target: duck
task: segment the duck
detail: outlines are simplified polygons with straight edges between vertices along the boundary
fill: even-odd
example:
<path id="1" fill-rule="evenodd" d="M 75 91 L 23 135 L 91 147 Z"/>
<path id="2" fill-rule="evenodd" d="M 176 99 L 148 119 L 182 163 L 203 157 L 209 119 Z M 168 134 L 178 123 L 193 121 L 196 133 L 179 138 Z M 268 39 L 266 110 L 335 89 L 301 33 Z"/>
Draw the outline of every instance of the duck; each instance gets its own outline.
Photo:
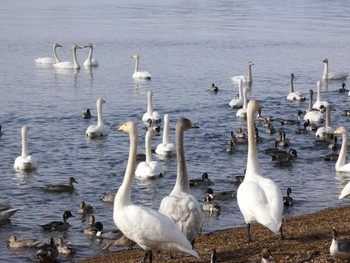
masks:
<path id="1" fill-rule="evenodd" d="M 268 124 L 265 128 L 265 132 L 268 134 L 273 134 L 277 131 L 276 130 L 273 125 L 272 123 L 268 122 Z"/>
<path id="2" fill-rule="evenodd" d="M 187 170 L 187 165 L 185 157 L 184 142 L 184 133 L 195 128 L 199 128 L 196 124 L 192 123 L 188 118 L 181 118 L 177 121 L 176 128 L 176 137 L 177 159 L 177 176 L 175 186 L 169 195 L 163 198 L 160 204 L 159 212 L 171 218 L 194 247 L 194 241 L 197 234 L 199 233 L 203 223 L 203 216 L 201 207 L 195 197 L 191 193 Z"/>
<path id="3" fill-rule="evenodd" d="M 348 139 L 348 135 L 347 131 L 345 127 L 339 127 L 332 133 L 335 135 L 341 134 L 342 136 L 342 143 L 338 159 L 335 165 L 335 170 L 338 171 L 346 172 L 350 171 L 350 163 L 345 164 L 346 155 L 347 149 Z"/>
<path id="4" fill-rule="evenodd" d="M 248 138 L 246 134 L 247 133 L 244 133 L 242 128 L 240 127 L 238 127 L 236 133 L 237 144 L 238 143 L 240 143 L 244 144 L 248 142 Z"/>
<path id="5" fill-rule="evenodd" d="M 235 149 L 236 139 L 236 138 L 233 131 L 230 131 L 230 138 L 227 145 L 226 152 L 229 153 L 233 153 Z"/>
<path id="6" fill-rule="evenodd" d="M 114 202 L 115 194 L 116 193 L 109 192 L 105 192 L 102 194 L 102 198 L 103 202 L 112 203 Z"/>
<path id="7" fill-rule="evenodd" d="M 303 118 L 305 122 L 306 121 L 308 120 L 311 122 L 317 123 L 322 122 L 324 121 L 324 117 L 322 112 L 315 110 L 312 109 L 312 105 L 313 91 L 311 88 L 309 91 L 309 95 L 310 99 L 309 102 L 309 106 L 306 113 Z"/>
<path id="8" fill-rule="evenodd" d="M 275 140 L 278 142 L 278 146 L 285 148 L 289 146 L 290 144 L 289 140 L 287 138 L 286 140 L 286 135 L 285 131 L 281 130 L 280 132 L 282 136 L 280 137 L 282 138 Z"/>
<path id="9" fill-rule="evenodd" d="M 50 240 L 48 244 L 41 245 L 38 249 L 36 255 L 40 263 L 41 262 L 54 262 L 58 256 L 59 254 L 58 250 L 56 246 L 53 238 L 50 238 Z"/>
<path id="10" fill-rule="evenodd" d="M 69 255 L 73 255 L 77 252 L 76 251 L 72 244 L 64 243 L 64 242 L 62 237 L 58 237 L 57 240 L 57 249 L 59 253 L 60 254 Z"/>
<path id="11" fill-rule="evenodd" d="M 57 43 L 54 43 L 52 47 L 53 51 L 54 58 L 48 57 L 42 57 L 34 59 L 35 63 L 38 64 L 47 65 L 51 65 L 55 63 L 61 62 L 57 54 L 57 48 L 59 47 L 63 47 L 59 44 Z"/>
<path id="12" fill-rule="evenodd" d="M 290 148 L 288 152 L 283 150 L 279 150 L 275 153 L 271 154 L 269 154 L 272 158 L 272 160 L 282 161 L 285 160 L 290 159 L 290 161 L 297 157 L 297 150 L 293 148 Z"/>
<path id="13" fill-rule="evenodd" d="M 297 119 L 278 119 L 279 122 L 283 125 L 299 125 L 301 122 L 300 117 L 302 113 L 302 112 L 300 109 L 297 113 Z"/>
<path id="14" fill-rule="evenodd" d="M 323 101 L 321 97 L 321 81 L 318 80 L 317 83 L 317 98 L 315 103 L 313 104 L 312 108 L 317 110 L 321 110 L 321 106 L 326 107 L 330 105 L 327 101 Z"/>
<path id="15" fill-rule="evenodd" d="M 287 155 L 289 156 L 286 156 L 286 158 L 278 158 L 278 157 L 274 160 L 276 160 L 275 165 L 279 167 L 288 167 L 292 166 L 293 162 L 291 161 L 293 161 L 293 157 L 291 155 Z"/>
<path id="16" fill-rule="evenodd" d="M 212 201 L 211 197 L 208 195 L 206 195 L 204 201 L 202 205 L 202 210 L 209 213 L 210 214 L 214 214 L 219 215 L 221 211 L 221 209 L 220 205 L 216 202 Z"/>
<path id="17" fill-rule="evenodd" d="M 290 76 L 290 91 L 287 97 L 287 100 L 292 101 L 305 101 L 306 99 L 300 92 L 296 91 L 294 91 L 294 86 L 293 82 L 295 77 L 294 73 L 291 73 Z"/>
<path id="18" fill-rule="evenodd" d="M 242 118 L 246 119 L 247 109 L 247 90 L 248 90 L 245 86 L 243 89 L 243 107 L 236 112 L 236 116 Z"/>
<path id="19" fill-rule="evenodd" d="M 324 69 L 322 77 L 323 80 L 337 80 L 346 79 L 348 77 L 348 73 L 328 73 L 328 60 L 327 58 L 323 60 L 324 65 Z"/>
<path id="20" fill-rule="evenodd" d="M 133 248 L 136 244 L 135 242 L 129 239 L 124 235 L 120 235 L 122 236 L 118 239 L 110 241 L 111 242 L 104 243 L 101 245 L 101 249 L 104 250 L 108 250 L 111 246 L 122 247 L 128 247 L 128 250 L 132 250 Z"/>
<path id="21" fill-rule="evenodd" d="M 138 80 L 150 80 L 151 78 L 151 74 L 146 71 L 138 71 L 139 69 L 139 62 L 140 58 L 138 54 L 135 54 L 130 57 L 135 60 L 135 68 L 134 72 L 132 76 L 133 79 Z"/>
<path id="22" fill-rule="evenodd" d="M 14 165 L 14 169 L 25 172 L 32 172 L 37 170 L 38 169 L 38 165 L 36 159 L 28 153 L 28 133 L 29 129 L 27 126 L 23 126 L 21 130 L 22 140 L 22 151 L 21 156 L 18 156 L 15 160 Z"/>
<path id="23" fill-rule="evenodd" d="M 328 154 L 322 158 L 326 161 L 337 161 L 339 156 L 339 154 L 333 153 L 329 154 Z"/>
<path id="24" fill-rule="evenodd" d="M 153 101 L 152 96 L 153 98 L 153 93 L 150 89 L 147 94 L 148 100 L 148 104 L 146 113 L 143 114 L 142 120 L 147 127 L 149 126 L 149 120 L 151 120 L 152 125 L 154 125 L 156 127 L 160 127 L 161 125 L 162 119 L 160 114 L 156 111 L 154 111 L 153 106 Z"/>
<path id="25" fill-rule="evenodd" d="M 68 185 L 62 184 L 58 184 L 48 185 L 43 188 L 44 191 L 46 192 L 63 193 L 71 193 L 74 191 L 74 187 L 73 183 L 78 183 L 75 179 L 74 177 L 69 177 L 68 180 Z"/>
<path id="26" fill-rule="evenodd" d="M 229 106 L 232 108 L 242 108 L 244 103 L 243 92 L 243 87 L 242 89 L 243 83 L 244 82 L 240 79 L 238 82 L 239 90 L 238 98 L 234 98 L 229 102 Z"/>
<path id="27" fill-rule="evenodd" d="M 251 69 L 254 64 L 254 62 L 253 61 L 249 61 L 248 64 L 248 76 L 243 75 L 239 75 L 231 77 L 231 80 L 234 82 L 239 82 L 241 79 L 243 83 L 252 83 L 253 79 L 252 78 L 252 71 Z"/>
<path id="28" fill-rule="evenodd" d="M 251 222 L 256 221 L 269 229 L 275 233 L 280 232 L 281 238 L 283 239 L 282 225 L 283 199 L 280 189 L 276 183 L 270 179 L 263 177 L 259 162 L 254 133 L 254 118 L 257 111 L 261 108 L 261 104 L 257 100 L 253 99 L 248 103 L 247 118 L 248 142 L 248 151 L 247 166 L 244 180 L 239 186 L 237 192 L 237 202 L 243 216 L 247 225 L 247 242 L 251 242 L 250 226 Z"/>
<path id="29" fill-rule="evenodd" d="M 156 134 L 156 132 L 151 128 L 153 127 L 149 126 L 145 137 L 145 140 L 146 160 L 139 163 L 137 166 L 135 173 L 135 177 L 139 179 L 150 179 L 152 180 L 157 178 L 158 177 L 162 177 L 164 173 L 164 169 L 162 165 L 159 161 L 155 161 L 152 159 L 151 144 L 151 140 Z"/>
<path id="30" fill-rule="evenodd" d="M 317 124 L 313 122 L 312 124 L 308 118 L 305 123 L 304 121 L 304 124 L 303 125 L 305 130 L 308 131 L 317 131 L 318 127 L 318 125 Z"/>
<path id="31" fill-rule="evenodd" d="M 272 121 L 274 120 L 273 116 L 269 115 L 261 115 L 262 110 L 260 108 L 257 113 L 257 115 L 256 119 L 260 121 L 265 121 L 263 122 L 268 121 Z"/>
<path id="32" fill-rule="evenodd" d="M 93 213 L 94 211 L 93 207 L 89 204 L 88 204 L 83 201 L 80 204 L 79 208 L 78 209 L 78 214 L 84 215 Z"/>
<path id="33" fill-rule="evenodd" d="M 202 178 L 194 179 L 190 179 L 189 182 L 190 187 L 202 186 L 206 186 L 211 185 L 213 184 L 211 180 L 210 181 L 209 176 L 207 172 L 204 172 L 201 177 Z"/>
<path id="34" fill-rule="evenodd" d="M 134 241 L 145 251 L 142 261 L 146 263 L 147 257 L 152 263 L 153 255 L 153 250 L 159 251 L 176 252 L 184 252 L 199 259 L 198 253 L 193 249 L 191 244 L 175 223 L 165 215 L 153 209 L 132 203 L 131 198 L 131 188 L 135 170 L 137 150 L 138 130 L 135 122 L 130 121 L 121 125 L 117 130 L 128 133 L 130 138 L 130 146 L 128 162 L 123 181 L 117 192 L 114 203 L 113 212 L 113 219 L 115 224 L 126 237 Z"/>
<path id="35" fill-rule="evenodd" d="M 332 237 L 333 235 L 332 241 L 330 247 L 330 253 L 334 258 L 344 260 L 349 260 L 350 258 L 350 240 L 338 240 L 338 233 L 334 227 L 333 226 L 332 233 Z"/>
<path id="36" fill-rule="evenodd" d="M 97 234 L 98 230 L 95 226 L 95 217 L 92 213 L 89 217 L 89 225 L 84 229 L 83 233 L 86 235 L 95 236 Z"/>
<path id="37" fill-rule="evenodd" d="M 86 112 L 83 113 L 82 118 L 87 119 L 91 119 L 92 116 L 91 113 L 90 109 L 87 109 Z"/>
<path id="38" fill-rule="evenodd" d="M 261 263 L 269 263 L 270 261 L 270 259 L 274 259 L 274 258 L 272 254 L 269 249 L 265 248 L 263 248 L 261 252 Z"/>
<path id="39" fill-rule="evenodd" d="M 334 128 L 331 127 L 331 117 L 330 119 L 331 106 L 328 105 L 326 108 L 326 122 L 325 127 L 319 127 L 316 132 L 315 136 L 317 139 L 326 140 L 332 139 L 333 135 Z"/>
<path id="40" fill-rule="evenodd" d="M 96 103 L 97 109 L 98 122 L 97 125 L 90 125 L 85 132 L 87 137 L 91 139 L 99 138 L 108 136 L 108 129 L 104 122 L 102 114 L 102 106 L 106 101 L 101 98 L 98 98 Z"/>
<path id="41" fill-rule="evenodd" d="M 17 208 L 13 208 L 9 205 L 8 204 L 0 203 L 0 223 L 5 221 L 7 220 L 12 216 L 18 211 L 22 209 Z"/>
<path id="42" fill-rule="evenodd" d="M 103 226 L 102 222 L 96 222 L 94 225 L 97 230 L 96 236 L 99 238 L 104 239 L 108 239 L 115 240 L 120 238 L 123 234 L 120 230 L 117 229 L 109 231 L 103 231 Z"/>
<path id="43" fill-rule="evenodd" d="M 342 87 L 338 90 L 340 94 L 341 93 L 349 92 L 349 90 L 344 87 L 346 86 L 345 83 L 342 83 Z"/>
<path id="44" fill-rule="evenodd" d="M 168 158 L 172 157 L 176 149 L 175 145 L 169 141 L 169 114 L 164 114 L 164 123 L 163 134 L 162 143 L 158 144 L 155 151 L 156 153 L 157 154 L 163 157 Z"/>
<path id="45" fill-rule="evenodd" d="M 35 239 L 31 239 L 27 238 L 23 239 L 17 239 L 16 235 L 12 234 L 9 236 L 8 243 L 9 247 L 12 248 L 37 248 L 41 241 L 39 241 Z"/>
<path id="46" fill-rule="evenodd" d="M 350 116 L 350 109 L 346 109 L 344 110 L 343 111 L 345 116 Z M 349 97 L 350 97 L 350 96 L 349 95 Z"/>
<path id="47" fill-rule="evenodd" d="M 0 136 L 4 135 L 3 134 L 2 130 L 2 126 L 0 124 Z"/>
<path id="48" fill-rule="evenodd" d="M 292 192 L 291 188 L 289 187 L 288 186 L 286 193 L 288 195 L 284 196 L 283 197 L 283 203 L 285 207 L 292 206 L 293 206 L 294 202 L 292 197 L 290 197 L 290 195 Z"/>
<path id="49" fill-rule="evenodd" d="M 209 187 L 206 192 L 205 198 L 208 194 L 210 196 L 211 200 L 231 200 L 235 198 L 236 198 L 236 192 L 234 191 L 222 191 L 214 192 L 214 190 L 210 187 Z"/>
<path id="50" fill-rule="evenodd" d="M 84 45 L 84 48 L 88 48 L 90 49 L 88 57 L 84 62 L 84 64 L 83 62 L 84 67 L 88 68 L 91 67 L 95 67 L 99 65 L 98 61 L 94 58 L 92 58 L 93 52 L 93 44 L 91 43 L 87 43 L 89 44 Z"/>
<path id="51" fill-rule="evenodd" d="M 334 151 L 338 149 L 339 146 L 338 142 L 338 138 L 337 136 L 333 136 L 333 140 L 332 141 L 328 146 L 328 148 Z"/>
<path id="52" fill-rule="evenodd" d="M 40 226 L 45 230 L 51 230 L 49 231 L 60 230 L 67 230 L 69 227 L 68 219 L 73 216 L 71 212 L 71 211 L 68 210 L 63 213 L 63 221 L 52 221 L 48 223 L 43 225 L 38 225 Z"/>
<path id="53" fill-rule="evenodd" d="M 52 66 L 57 69 L 80 69 L 80 66 L 77 59 L 76 50 L 82 48 L 78 45 L 76 44 L 72 46 L 73 56 L 73 62 L 69 61 L 61 61 L 53 64 Z"/>
<path id="54" fill-rule="evenodd" d="M 220 90 L 219 89 L 213 82 L 211 87 L 211 89 L 210 87 L 211 92 L 216 93 Z"/>

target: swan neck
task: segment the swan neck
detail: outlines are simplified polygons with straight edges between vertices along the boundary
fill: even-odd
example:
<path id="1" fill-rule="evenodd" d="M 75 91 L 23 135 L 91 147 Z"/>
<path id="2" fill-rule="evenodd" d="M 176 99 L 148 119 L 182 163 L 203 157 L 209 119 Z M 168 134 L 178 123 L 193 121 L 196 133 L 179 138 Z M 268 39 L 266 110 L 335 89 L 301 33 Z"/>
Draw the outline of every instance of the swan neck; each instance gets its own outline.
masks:
<path id="1" fill-rule="evenodd" d="M 328 63 L 324 63 L 323 80 L 324 79 L 328 79 Z"/>
<path id="2" fill-rule="evenodd" d="M 152 158 L 151 145 L 151 136 L 152 138 L 151 134 L 152 130 L 151 132 L 152 127 L 149 127 L 147 133 L 146 131 L 145 142 L 146 159 L 147 164 L 148 163 L 152 162 Z"/>
<path id="3" fill-rule="evenodd" d="M 148 92 L 148 103 L 147 112 L 149 113 L 153 113 L 153 109 L 152 94 L 153 96 L 152 92 Z"/>
<path id="4" fill-rule="evenodd" d="M 330 111 L 330 109 L 328 106 L 326 109 L 326 128 L 332 127 L 331 126 Z"/>
<path id="5" fill-rule="evenodd" d="M 27 129 L 23 128 L 22 131 L 22 157 L 27 157 L 28 155 L 28 149 L 27 134 Z"/>
<path id="6" fill-rule="evenodd" d="M 245 87 L 243 90 L 243 109 L 247 109 L 247 90 Z"/>
<path id="7" fill-rule="evenodd" d="M 242 83 L 242 82 L 240 79 L 239 84 L 239 99 L 243 99 Z"/>
<path id="8" fill-rule="evenodd" d="M 291 77 L 290 80 L 290 93 L 294 93 L 294 88 L 293 77 Z"/>
<path id="9" fill-rule="evenodd" d="M 57 47 L 55 46 L 53 47 L 53 51 L 55 62 L 56 63 L 57 63 L 61 61 L 58 57 L 57 52 Z"/>
<path id="10" fill-rule="evenodd" d="M 139 58 L 138 56 L 135 60 L 135 68 L 134 73 L 138 72 L 139 66 Z"/>
<path id="11" fill-rule="evenodd" d="M 247 112 L 247 122 L 248 142 L 248 151 L 247 168 L 246 175 L 248 175 L 252 173 L 259 174 L 260 172 L 260 167 L 257 153 L 256 144 L 255 131 L 254 118 L 256 111 L 250 107 L 250 111 Z"/>
<path id="12" fill-rule="evenodd" d="M 343 135 L 342 133 L 342 143 L 341 150 L 340 150 L 338 159 L 336 165 L 336 167 L 340 167 L 344 165 L 345 163 L 346 154 L 347 150 L 348 139 L 348 135 L 346 131 Z"/>
<path id="13" fill-rule="evenodd" d="M 312 111 L 312 107 L 313 103 L 312 104 L 313 98 L 313 96 L 310 92 L 310 98 L 309 103 L 308 112 L 311 112 Z"/>
<path id="14" fill-rule="evenodd" d="M 317 84 L 317 101 L 320 102 L 321 102 L 321 85 L 319 81 Z"/>
<path id="15" fill-rule="evenodd" d="M 88 61 L 91 62 L 92 62 L 93 48 L 94 47 L 90 47 L 90 49 L 88 57 Z"/>
<path id="16" fill-rule="evenodd" d="M 252 82 L 252 73 L 251 69 L 252 65 L 250 63 L 248 66 L 248 82 Z"/>
<path id="17" fill-rule="evenodd" d="M 98 126 L 100 126 L 104 124 L 102 113 L 102 103 L 100 102 L 97 103 L 97 108 L 98 122 Z"/>
<path id="18" fill-rule="evenodd" d="M 79 69 L 79 64 L 78 64 L 76 52 L 76 48 L 73 48 L 73 63 L 77 69 L 78 67 Z"/>
<path id="19" fill-rule="evenodd" d="M 163 137 L 163 141 L 162 141 L 165 145 L 169 144 L 169 116 L 170 115 L 166 114 L 164 116 L 164 122 Z"/>

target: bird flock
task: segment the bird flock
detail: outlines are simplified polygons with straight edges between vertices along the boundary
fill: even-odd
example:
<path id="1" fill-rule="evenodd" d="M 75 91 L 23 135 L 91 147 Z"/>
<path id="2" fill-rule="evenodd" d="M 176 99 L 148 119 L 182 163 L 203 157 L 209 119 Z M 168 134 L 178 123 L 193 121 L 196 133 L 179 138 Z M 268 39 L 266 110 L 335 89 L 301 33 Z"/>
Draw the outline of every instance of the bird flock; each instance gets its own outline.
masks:
<path id="1" fill-rule="evenodd" d="M 335 128 L 331 126 L 331 112 L 335 108 L 321 97 L 321 81 L 344 80 L 349 76 L 345 73 L 328 73 L 328 59 L 325 59 L 322 80 L 317 81 L 317 99 L 313 105 L 313 90 L 309 89 L 309 105 L 307 109 L 297 111 L 296 119 L 288 120 L 262 114 L 263 102 L 252 98 L 248 99 L 248 93 L 252 88 L 253 80 L 252 67 L 254 62 L 248 61 L 248 75 L 234 75 L 231 79 L 234 84 L 238 84 L 238 96 L 227 102 L 228 106 L 236 112 L 235 116 L 247 121 L 247 135 L 240 126 L 235 133 L 229 130 L 230 136 L 226 152 L 234 155 L 236 144 L 246 144 L 248 149 L 246 169 L 243 178 L 237 178 L 238 191 L 216 192 L 207 173 L 203 173 L 201 179 L 189 179 L 185 151 L 185 133 L 200 127 L 187 118 L 180 118 L 176 124 L 176 144 L 171 143 L 169 139 L 170 114 L 164 114 L 164 122 L 161 115 L 153 109 L 153 91 L 148 91 L 148 108 L 141 121 L 147 130 L 145 137 L 145 154 L 139 162 L 140 155 L 137 151 L 138 143 L 138 122 L 128 121 L 115 130 L 128 134 L 130 142 L 127 166 L 122 184 L 115 186 L 116 193 L 103 193 L 103 201 L 113 203 L 113 218 L 116 228 L 110 231 L 103 230 L 103 222 L 96 221 L 93 206 L 82 201 L 77 211 L 78 215 L 89 215 L 89 224 L 83 231 L 85 235 L 90 235 L 110 241 L 100 247 L 105 250 L 112 246 L 131 247 L 137 245 L 146 251 L 140 262 L 152 262 L 153 251 L 181 252 L 197 258 L 201 257 L 195 250 L 195 238 L 200 233 L 204 220 L 204 212 L 218 217 L 221 211 L 220 200 L 236 200 L 247 226 L 247 242 L 252 242 L 250 224 L 254 222 L 260 223 L 284 239 L 282 221 L 284 207 L 293 206 L 292 189 L 287 188 L 287 196 L 283 196 L 278 185 L 266 175 L 260 165 L 257 148 L 257 144 L 261 142 L 256 122 L 262 122 L 267 134 L 277 134 L 273 148 L 266 149 L 264 153 L 270 155 L 277 166 L 291 166 L 298 155 L 295 149 L 285 150 L 293 144 L 288 139 L 284 130 L 277 131 L 273 126 L 274 121 L 283 125 L 296 125 L 296 134 L 301 133 L 315 132 L 315 139 L 330 147 L 337 143 L 337 135 L 342 135 L 342 143 L 339 155 L 335 157 L 335 171 L 350 172 L 350 163 L 346 163 L 346 157 L 348 137 L 346 128 L 342 127 Z M 177 175 L 173 190 L 161 200 L 159 210 L 133 203 L 131 197 L 133 179 L 146 180 L 156 180 L 164 175 L 164 168 L 160 162 L 152 159 L 155 154 L 162 158 L 172 158 L 176 156 L 177 162 Z M 18 239 L 13 233 L 9 238 L 9 248 L 36 248 L 39 261 L 51 261 L 56 259 L 59 254 L 72 255 L 76 253 L 73 245 L 64 242 L 61 236 L 55 241 L 52 237 L 47 244 L 40 245 L 40 241 L 29 238 Z M 22 154 L 14 160 L 14 169 L 28 173 L 38 170 L 38 161 L 28 153 L 28 126 L 22 126 Z M 35 59 L 36 64 L 48 65 L 58 69 L 80 69 L 77 58 L 77 50 L 82 48 L 78 45 L 72 45 L 73 61 L 61 61 L 56 51 L 63 46 L 56 43 L 53 47 L 53 58 L 45 57 Z M 102 106 L 106 101 L 99 97 L 96 102 L 98 124 L 87 127 L 85 134 L 91 140 L 108 136 L 109 131 L 103 120 Z M 337 241 L 337 232 L 333 228 L 333 238 L 329 252 L 335 257 L 341 259 L 350 259 L 350 242 Z M 54 221 L 44 224 L 37 224 L 45 231 L 66 231 L 70 226 L 68 219 L 74 215 L 68 210 L 63 212 L 63 221 Z M 74 177 L 70 177 L 67 184 L 47 185 L 41 189 L 47 193 L 72 193 L 75 189 L 73 183 L 78 184 Z M 294 89 L 295 74 L 291 73 L 289 94 L 285 97 L 291 103 L 303 103 L 307 98 Z M 6 204 L 0 204 L 0 222 L 6 221 L 19 210 Z M 152 76 L 146 71 L 139 71 L 139 54 L 130 57 L 135 60 L 135 68 L 132 78 L 150 80 Z M 93 46 L 90 42 L 83 47 L 90 49 L 89 54 L 83 65 L 88 68 L 100 65 L 93 56 Z M 208 188 L 201 201 L 191 193 L 191 188 L 199 186 Z M 159 135 L 163 123 L 163 139 L 153 152 L 151 145 L 152 138 Z M 340 192 L 339 199 L 350 195 L 350 183 Z M 265 249 L 262 253 L 262 262 L 267 262 L 272 253 Z M 209 90 L 217 95 L 221 91 L 213 82 Z M 219 256 L 214 248 L 210 262 L 215 262 Z M 88 108 L 81 118 L 91 119 L 91 112 Z M 344 82 L 338 93 L 347 93 Z M 325 127 L 317 127 L 325 121 Z M 304 112 L 303 122 L 300 117 Z"/>

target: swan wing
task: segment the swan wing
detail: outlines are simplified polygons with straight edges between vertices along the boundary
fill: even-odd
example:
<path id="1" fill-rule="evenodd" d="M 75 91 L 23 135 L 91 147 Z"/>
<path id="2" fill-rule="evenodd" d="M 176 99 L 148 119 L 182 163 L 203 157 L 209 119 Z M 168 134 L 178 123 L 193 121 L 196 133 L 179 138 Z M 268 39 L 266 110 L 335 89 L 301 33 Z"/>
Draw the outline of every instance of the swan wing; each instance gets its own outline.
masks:
<path id="1" fill-rule="evenodd" d="M 163 169 L 160 163 L 155 161 L 149 162 L 149 163 L 145 161 L 144 162 L 140 162 L 137 167 L 135 172 L 136 178 L 143 179 L 154 179 L 157 177 L 161 176 L 163 172 Z"/>
<path id="2" fill-rule="evenodd" d="M 348 75 L 348 73 L 341 72 L 339 73 L 329 73 L 328 75 L 328 79 L 333 80 L 347 79 Z"/>
<path id="3" fill-rule="evenodd" d="M 140 71 L 136 72 L 133 74 L 133 78 L 136 79 L 151 79 L 151 74 L 145 71 Z"/>
<path id="4" fill-rule="evenodd" d="M 55 59 L 54 59 L 50 57 L 43 57 L 35 59 L 34 60 L 37 65 L 38 64 L 42 64 L 51 65 L 55 63 Z"/>
<path id="5" fill-rule="evenodd" d="M 339 196 L 339 199 L 341 199 L 349 195 L 350 195 L 350 182 L 348 182 L 342 190 Z"/>
<path id="6" fill-rule="evenodd" d="M 242 75 L 239 75 L 231 77 L 231 80 L 236 83 L 236 82 L 238 83 L 241 79 L 242 81 L 243 82 L 248 82 L 248 76 Z"/>
<path id="7" fill-rule="evenodd" d="M 230 107 L 233 108 L 239 108 L 243 107 L 243 99 L 232 99 L 229 104 Z"/>

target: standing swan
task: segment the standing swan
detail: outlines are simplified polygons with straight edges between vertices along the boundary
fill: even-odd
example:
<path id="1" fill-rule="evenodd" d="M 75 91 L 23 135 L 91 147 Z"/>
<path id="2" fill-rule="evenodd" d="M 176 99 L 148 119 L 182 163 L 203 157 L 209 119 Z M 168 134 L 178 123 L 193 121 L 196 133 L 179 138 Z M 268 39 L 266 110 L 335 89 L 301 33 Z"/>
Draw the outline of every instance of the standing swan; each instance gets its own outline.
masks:
<path id="1" fill-rule="evenodd" d="M 84 48 L 90 48 L 89 54 L 87 59 L 83 62 L 84 67 L 95 67 L 99 65 L 98 61 L 94 58 L 92 58 L 93 52 L 93 47 L 92 43 L 89 43 L 85 45 Z"/>
<path id="2" fill-rule="evenodd" d="M 243 94 L 242 87 L 243 83 L 241 79 L 238 81 L 239 87 L 239 94 L 238 98 L 234 98 L 230 101 L 229 106 L 232 108 L 240 108 L 242 107 L 244 102 L 243 96 L 242 92 Z"/>
<path id="3" fill-rule="evenodd" d="M 129 133 L 130 139 L 130 146 L 129 157 L 124 179 L 115 197 L 113 216 L 114 222 L 124 235 L 135 242 L 146 251 L 141 262 L 146 262 L 147 256 L 152 263 L 152 250 L 164 250 L 170 252 L 185 252 L 195 257 L 199 258 L 197 252 L 193 250 L 190 243 L 171 219 L 155 210 L 142 206 L 131 203 L 131 187 L 135 170 L 136 157 L 137 153 L 137 143 L 138 133 L 136 124 L 133 122 L 127 122 L 119 127 L 117 130 Z"/>
<path id="4" fill-rule="evenodd" d="M 315 110 L 312 109 L 312 102 L 313 94 L 313 90 L 310 89 L 309 92 L 309 98 L 310 96 L 309 102 L 309 106 L 307 112 L 304 116 L 304 120 L 307 121 L 313 122 L 315 123 L 322 122 L 324 119 L 323 113 L 319 111 Z"/>
<path id="5" fill-rule="evenodd" d="M 340 134 L 342 135 L 342 143 L 341 148 L 338 159 L 335 165 L 336 172 L 337 171 L 342 171 L 346 172 L 350 171 L 350 163 L 345 164 L 346 155 L 347 149 L 348 139 L 348 135 L 347 131 L 344 127 L 340 127 L 336 129 L 333 134 L 335 135 Z"/>
<path id="6" fill-rule="evenodd" d="M 168 196 L 164 197 L 160 205 L 159 212 L 166 215 L 174 221 L 182 232 L 194 246 L 195 237 L 202 227 L 203 221 L 203 216 L 202 209 L 197 200 L 192 194 L 191 196 L 184 150 L 184 132 L 194 128 L 199 128 L 189 120 L 181 117 L 176 124 L 176 137 L 177 159 L 177 165 L 178 169 L 176 182 L 172 191 Z"/>
<path id="7" fill-rule="evenodd" d="M 48 57 L 44 57 L 38 58 L 34 60 L 36 64 L 51 65 L 55 63 L 61 62 L 57 54 L 57 52 L 56 48 L 59 47 L 63 47 L 60 44 L 56 43 L 54 44 L 53 45 L 53 52 L 54 58 Z"/>
<path id="8" fill-rule="evenodd" d="M 138 54 L 134 54 L 134 55 L 130 57 L 132 58 L 136 61 L 135 64 L 135 69 L 132 77 L 134 78 L 132 79 L 146 79 L 150 80 L 151 78 L 151 74 L 146 71 L 138 71 L 139 67 L 139 56 Z"/>
<path id="9" fill-rule="evenodd" d="M 163 138 L 162 143 L 158 145 L 155 151 L 158 155 L 168 158 L 172 156 L 175 151 L 175 146 L 174 144 L 169 142 L 169 114 L 165 114 L 164 117 L 164 121 Z"/>
<path id="10" fill-rule="evenodd" d="M 328 73 L 328 60 L 327 58 L 323 60 L 324 66 L 323 77 L 322 75 L 323 80 L 337 80 L 346 79 L 348 77 L 348 73 Z"/>
<path id="11" fill-rule="evenodd" d="M 259 164 L 258 156 L 256 146 L 254 121 L 254 117 L 256 113 L 261 106 L 259 102 L 255 100 L 251 100 L 248 105 L 247 116 L 248 144 L 248 151 L 247 166 L 244 180 L 240 185 L 237 192 L 237 198 L 238 204 L 247 225 L 247 241 L 251 242 L 250 229 L 250 223 L 256 221 L 265 226 L 275 233 L 280 230 L 281 234 L 281 238 L 283 238 L 282 229 L 283 197 L 279 188 L 271 179 L 264 178 Z"/>
<path id="12" fill-rule="evenodd" d="M 68 61 L 64 61 L 53 64 L 54 69 L 55 68 L 62 69 L 80 69 L 80 66 L 77 60 L 76 51 L 77 49 L 81 49 L 82 48 L 78 45 L 74 45 L 72 48 L 73 52 L 73 62 Z"/>
<path id="13" fill-rule="evenodd" d="M 28 126 L 23 126 L 21 131 L 22 139 L 22 154 L 16 158 L 14 164 L 14 168 L 21 171 L 30 172 L 36 170 L 38 167 L 35 158 L 28 154 L 28 149 L 27 134 L 29 130 Z"/>
<path id="14" fill-rule="evenodd" d="M 148 95 L 148 101 L 147 112 L 143 114 L 142 120 L 146 126 L 149 126 L 149 119 L 153 120 L 152 121 L 152 125 L 157 126 L 155 127 L 160 127 L 162 119 L 161 120 L 161 115 L 156 111 L 153 110 L 153 102 L 152 98 L 153 96 L 153 92 L 150 90 L 147 95 Z"/>
<path id="15" fill-rule="evenodd" d="M 95 125 L 91 125 L 87 128 L 86 132 L 86 136 L 90 138 L 91 139 L 108 136 L 108 128 L 105 126 L 102 115 L 102 106 L 105 101 L 101 98 L 100 97 L 97 101 L 97 111 L 98 121 L 97 126 Z"/>
<path id="16" fill-rule="evenodd" d="M 292 101 L 305 101 L 306 99 L 300 92 L 296 91 L 294 91 L 294 85 L 293 83 L 295 76 L 292 72 L 290 75 L 290 91 L 287 97 L 287 100 Z"/>
<path id="17" fill-rule="evenodd" d="M 252 73 L 251 69 L 252 65 L 253 65 L 255 64 L 251 61 L 249 61 L 248 64 L 248 76 L 243 75 L 239 75 L 231 77 L 231 80 L 234 82 L 239 82 L 240 78 L 244 83 L 252 83 Z"/>
<path id="18" fill-rule="evenodd" d="M 329 103 L 326 101 L 322 101 L 321 96 L 321 83 L 318 79 L 317 84 L 317 97 L 316 101 L 313 105 L 312 108 L 315 109 L 320 110 L 322 105 L 325 107 L 329 106 Z"/>

